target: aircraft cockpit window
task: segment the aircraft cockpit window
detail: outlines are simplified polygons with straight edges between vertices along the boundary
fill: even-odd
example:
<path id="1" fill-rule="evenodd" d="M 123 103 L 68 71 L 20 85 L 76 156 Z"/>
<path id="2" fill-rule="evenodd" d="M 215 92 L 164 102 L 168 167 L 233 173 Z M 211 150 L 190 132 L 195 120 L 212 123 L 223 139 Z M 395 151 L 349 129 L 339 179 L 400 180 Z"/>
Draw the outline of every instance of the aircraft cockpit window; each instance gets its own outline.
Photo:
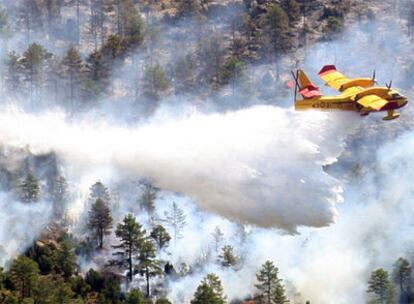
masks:
<path id="1" fill-rule="evenodd" d="M 390 94 L 392 95 L 390 96 L 396 98 L 394 97 L 399 97 L 401 96 L 397 93 L 392 93 L 394 94 Z"/>

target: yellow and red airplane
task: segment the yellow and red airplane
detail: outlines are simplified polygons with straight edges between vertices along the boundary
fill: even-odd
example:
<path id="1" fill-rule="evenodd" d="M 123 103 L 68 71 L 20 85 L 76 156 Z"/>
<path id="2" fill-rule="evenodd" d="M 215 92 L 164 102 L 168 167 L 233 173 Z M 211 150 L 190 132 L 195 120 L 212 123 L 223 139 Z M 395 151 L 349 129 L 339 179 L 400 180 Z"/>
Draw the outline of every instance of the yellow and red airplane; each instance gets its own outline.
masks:
<path id="1" fill-rule="evenodd" d="M 342 94 L 335 96 L 323 96 L 319 88 L 314 84 L 310 80 L 303 70 L 297 70 L 296 74 L 292 72 L 295 80 L 295 109 L 300 110 L 316 109 L 319 110 L 333 110 L 354 111 L 358 112 L 363 116 L 367 115 L 372 112 L 387 111 L 387 115 L 382 119 L 387 120 L 396 119 L 401 115 L 394 110 L 404 107 L 408 103 L 408 99 L 395 90 L 391 88 L 392 82 L 385 87 L 376 86 L 375 71 L 372 78 L 358 78 L 350 79 L 338 71 L 334 65 L 325 65 L 319 73 L 319 76 L 326 81 L 326 85 L 338 90 Z M 296 100 L 297 92 L 301 95 L 303 99 Z"/>

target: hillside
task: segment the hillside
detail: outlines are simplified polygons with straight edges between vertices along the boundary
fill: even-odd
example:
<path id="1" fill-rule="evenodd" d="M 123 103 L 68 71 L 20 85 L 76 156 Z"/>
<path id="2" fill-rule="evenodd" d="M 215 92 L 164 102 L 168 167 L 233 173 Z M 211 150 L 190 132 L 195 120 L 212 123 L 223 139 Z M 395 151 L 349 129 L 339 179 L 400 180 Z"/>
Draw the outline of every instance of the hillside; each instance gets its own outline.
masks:
<path id="1" fill-rule="evenodd" d="M 316 76 L 323 65 L 333 64 L 348 77 L 374 77 L 378 85 L 390 82 L 410 100 L 413 92 L 414 58 L 414 6 L 410 1 L 316 0 L 17 0 L 0 0 L 0 65 L 0 303 L 11 304 L 122 304 L 152 304 L 412 303 L 414 298 L 411 278 L 412 244 L 412 143 L 414 139 L 411 104 L 402 110 L 400 119 L 384 123 L 380 112 L 362 118 L 358 113 L 294 111 L 290 72 L 302 67 L 325 95 L 338 94 Z"/>

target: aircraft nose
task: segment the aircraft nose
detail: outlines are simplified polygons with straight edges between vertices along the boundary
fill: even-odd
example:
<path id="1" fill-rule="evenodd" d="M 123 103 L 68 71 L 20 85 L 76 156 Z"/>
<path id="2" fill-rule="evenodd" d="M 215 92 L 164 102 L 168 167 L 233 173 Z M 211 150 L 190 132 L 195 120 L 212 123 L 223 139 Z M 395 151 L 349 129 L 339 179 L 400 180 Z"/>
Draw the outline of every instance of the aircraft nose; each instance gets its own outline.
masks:
<path id="1" fill-rule="evenodd" d="M 399 108 L 406 106 L 408 102 L 408 100 L 406 97 L 405 99 L 398 102 Z"/>

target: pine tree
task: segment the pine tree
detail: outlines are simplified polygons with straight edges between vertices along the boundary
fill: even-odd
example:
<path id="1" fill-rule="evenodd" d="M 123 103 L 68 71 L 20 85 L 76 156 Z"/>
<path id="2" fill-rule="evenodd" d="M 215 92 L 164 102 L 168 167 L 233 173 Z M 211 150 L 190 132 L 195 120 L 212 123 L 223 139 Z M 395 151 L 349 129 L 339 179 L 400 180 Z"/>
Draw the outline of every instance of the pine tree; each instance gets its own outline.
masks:
<path id="1" fill-rule="evenodd" d="M 133 289 L 128 293 L 126 295 L 125 300 L 125 304 L 144 304 L 145 302 L 145 297 L 141 292 L 139 289 Z"/>
<path id="2" fill-rule="evenodd" d="M 400 296 L 400 303 L 408 303 L 411 283 L 411 274 L 412 268 L 409 262 L 405 259 L 400 257 L 394 264 L 393 279 L 394 282 L 399 286 Z"/>
<path id="3" fill-rule="evenodd" d="M 186 216 L 183 210 L 179 208 L 177 204 L 173 202 L 169 209 L 169 210 L 164 213 L 166 218 L 165 220 L 168 225 L 170 226 L 173 231 L 174 243 L 176 244 L 177 240 L 182 237 L 182 232 L 186 225 Z"/>
<path id="4" fill-rule="evenodd" d="M 49 33 L 49 37 L 51 38 L 53 33 L 53 31 L 56 25 L 60 20 L 61 14 L 59 2 L 61 2 L 58 0 L 45 0 L 44 3 L 47 13 L 47 29 Z"/>
<path id="5" fill-rule="evenodd" d="M 62 176 L 58 176 L 53 179 L 52 178 L 52 182 L 50 186 L 50 195 L 53 202 L 54 213 L 57 218 L 60 218 L 63 214 L 68 198 L 68 185 L 66 179 Z"/>
<path id="6" fill-rule="evenodd" d="M 122 268 L 126 268 L 128 270 L 127 275 L 129 281 L 132 281 L 133 276 L 134 272 L 134 262 L 144 242 L 146 232 L 133 216 L 132 214 L 129 214 L 124 218 L 122 223 L 118 224 L 115 232 L 116 236 L 120 239 L 120 244 L 112 247 L 119 250 L 113 254 L 119 258 L 115 261 L 112 261 Z"/>
<path id="7" fill-rule="evenodd" d="M 15 94 L 20 91 L 21 91 L 22 75 L 22 69 L 23 67 L 18 54 L 17 53 L 13 51 L 14 52 L 9 52 L 5 60 L 4 64 L 6 69 L 5 80 L 6 86 L 8 90 L 11 94 Z"/>
<path id="8" fill-rule="evenodd" d="M 151 183 L 145 182 L 142 184 L 143 192 L 140 201 L 141 208 L 147 212 L 148 214 L 152 216 L 155 210 L 155 201 L 157 193 L 157 190 Z"/>
<path id="9" fill-rule="evenodd" d="M 234 254 L 234 249 L 232 246 L 228 245 L 224 246 L 221 253 L 219 256 L 219 261 L 222 266 L 227 267 L 232 267 L 237 265 L 239 260 L 238 261 L 238 257 Z"/>
<path id="10" fill-rule="evenodd" d="M 282 6 L 284 10 L 287 14 L 289 19 L 289 23 L 291 27 L 292 26 L 297 22 L 299 21 L 300 15 L 300 7 L 299 3 L 295 0 L 285 0 L 282 2 Z"/>
<path id="11" fill-rule="evenodd" d="M 175 0 L 176 4 L 177 14 L 177 16 L 181 17 L 184 16 L 190 16 L 199 15 L 202 11 L 202 6 L 200 0 Z"/>
<path id="12" fill-rule="evenodd" d="M 145 277 L 146 281 L 146 294 L 147 298 L 150 297 L 150 278 L 158 275 L 162 274 L 162 269 L 160 265 L 160 261 L 156 259 L 156 252 L 154 244 L 151 240 L 147 240 L 143 242 L 143 243 L 140 249 L 139 259 L 138 257 L 139 262 L 136 267 L 140 274 Z"/>
<path id="13" fill-rule="evenodd" d="M 157 245 L 158 249 L 161 250 L 168 245 L 171 239 L 171 237 L 166 230 L 162 225 L 158 225 L 154 227 L 150 234 L 150 237 L 154 240 Z"/>
<path id="14" fill-rule="evenodd" d="M 58 272 L 62 273 L 63 277 L 67 279 L 72 276 L 75 272 L 77 266 L 76 261 L 75 249 L 73 244 L 68 240 L 65 240 L 60 243 L 60 248 L 56 251 L 55 258 L 55 262 L 58 269 Z"/>
<path id="15" fill-rule="evenodd" d="M 29 44 L 32 40 L 32 32 L 38 32 L 43 26 L 43 20 L 41 11 L 38 5 L 38 1 L 28 0 L 24 0 L 20 2 L 19 10 L 19 14 L 17 24 L 22 28 L 23 28 L 26 33 L 26 40 Z"/>
<path id="16" fill-rule="evenodd" d="M 64 279 L 58 276 L 42 276 L 39 281 L 39 288 L 36 289 L 34 299 L 35 297 L 35 303 L 43 304 L 47 304 L 51 303 L 56 304 L 67 304 L 72 303 L 73 299 L 74 293 L 71 288 L 70 284 L 65 282 Z"/>
<path id="17" fill-rule="evenodd" d="M 25 256 L 21 256 L 12 262 L 10 271 L 11 279 L 18 293 L 21 298 L 30 297 L 38 284 L 39 276 L 39 268 L 36 262 Z"/>
<path id="18" fill-rule="evenodd" d="M 220 70 L 220 83 L 223 84 L 231 84 L 232 90 L 233 95 L 234 95 L 236 87 L 237 81 L 238 83 L 243 76 L 243 74 L 245 69 L 245 65 L 244 62 L 235 56 L 230 56 L 224 63 Z"/>
<path id="19" fill-rule="evenodd" d="M 215 250 L 217 256 L 221 244 L 224 240 L 224 235 L 223 233 L 218 226 L 216 226 L 214 232 L 212 233 L 211 234 L 214 240 Z"/>
<path id="20" fill-rule="evenodd" d="M 75 101 L 80 99 L 80 88 L 82 81 L 82 74 L 83 64 L 80 53 L 77 48 L 71 47 L 67 52 L 61 63 L 62 69 L 61 75 L 63 79 L 64 79 L 69 90 L 70 103 L 69 108 L 73 113 L 76 108 Z"/>
<path id="21" fill-rule="evenodd" d="M 22 70 L 24 74 L 25 78 L 29 85 L 29 89 L 30 101 L 37 100 L 40 98 L 42 85 L 43 85 L 45 73 L 46 61 L 52 57 L 52 54 L 48 53 L 46 49 L 37 43 L 32 43 L 24 53 L 23 57 L 20 61 L 22 65 Z"/>
<path id="22" fill-rule="evenodd" d="M 20 185 L 20 197 L 23 202 L 34 202 L 38 201 L 40 193 L 40 187 L 38 182 L 36 178 L 29 172 L 26 177 L 22 182 Z"/>
<path id="23" fill-rule="evenodd" d="M 153 66 L 147 66 L 145 70 L 143 82 L 143 89 L 145 96 L 149 98 L 154 100 L 158 100 L 163 92 L 167 91 L 170 87 L 170 81 L 167 76 L 163 68 L 160 64 L 157 64 Z"/>
<path id="24" fill-rule="evenodd" d="M 110 203 L 111 200 L 110 195 L 108 189 L 101 181 L 97 181 L 90 187 L 89 192 L 89 202 L 92 203 L 96 202 L 97 199 L 100 199 L 107 203 Z"/>
<path id="25" fill-rule="evenodd" d="M 286 13 L 280 5 L 276 4 L 272 4 L 267 7 L 267 12 L 264 17 L 265 32 L 265 36 L 273 51 L 274 57 L 274 61 L 277 66 L 276 70 L 278 80 L 280 73 L 278 63 L 279 56 L 284 53 L 291 48 L 292 44 L 289 27 L 289 19 Z"/>
<path id="26" fill-rule="evenodd" d="M 109 84 L 110 72 L 110 68 L 101 51 L 95 50 L 97 51 L 92 52 L 87 59 L 86 72 L 87 77 L 84 86 L 85 87 L 84 98 L 85 100 L 94 99 L 106 92 L 107 92 Z"/>
<path id="27" fill-rule="evenodd" d="M 279 272 L 278 268 L 274 266 L 273 262 L 267 260 L 262 266 L 261 270 L 256 275 L 258 283 L 255 285 L 258 290 L 258 295 L 262 300 L 264 304 L 283 304 L 289 302 L 286 297 L 284 288 L 282 284 L 282 281 L 279 277 Z"/>
<path id="28" fill-rule="evenodd" d="M 191 299 L 191 304 L 226 304 L 226 298 L 223 294 L 223 288 L 220 279 L 214 274 L 208 274 L 197 288 L 192 300 Z"/>
<path id="29" fill-rule="evenodd" d="M 219 85 L 220 79 L 220 71 L 224 61 L 225 57 L 224 38 L 216 32 L 214 32 L 201 40 L 198 45 L 196 50 L 198 62 L 202 70 L 202 81 L 214 88 Z"/>
<path id="30" fill-rule="evenodd" d="M 112 218 L 109 207 L 108 207 L 106 202 L 99 198 L 98 198 L 92 206 L 89 212 L 88 228 L 91 230 L 99 248 L 102 249 L 103 247 L 103 240 L 105 235 L 109 235 L 112 227 Z"/>
<path id="31" fill-rule="evenodd" d="M 132 0 L 116 0 L 117 10 L 117 29 L 118 35 L 127 39 L 129 45 L 134 46 L 140 45 L 143 41 L 144 37 L 144 22 L 141 16 L 139 9 L 137 8 Z"/>
<path id="32" fill-rule="evenodd" d="M 389 304 L 393 303 L 394 297 L 394 292 L 393 287 L 390 281 L 388 272 L 381 268 L 376 270 L 372 272 L 368 284 L 368 288 L 367 292 L 373 294 L 376 303 L 381 304 Z"/>
<path id="33" fill-rule="evenodd" d="M 182 92 L 189 91 L 194 88 L 196 80 L 195 77 L 195 73 L 196 65 L 195 61 L 193 57 L 189 55 L 183 56 L 178 59 L 174 66 L 174 87 L 178 92 Z"/>
<path id="34" fill-rule="evenodd" d="M 330 39 L 335 38 L 338 33 L 343 29 L 343 21 L 341 17 L 333 16 L 329 16 L 327 19 L 325 27 L 324 26 L 323 31 L 325 35 L 325 39 Z"/>

